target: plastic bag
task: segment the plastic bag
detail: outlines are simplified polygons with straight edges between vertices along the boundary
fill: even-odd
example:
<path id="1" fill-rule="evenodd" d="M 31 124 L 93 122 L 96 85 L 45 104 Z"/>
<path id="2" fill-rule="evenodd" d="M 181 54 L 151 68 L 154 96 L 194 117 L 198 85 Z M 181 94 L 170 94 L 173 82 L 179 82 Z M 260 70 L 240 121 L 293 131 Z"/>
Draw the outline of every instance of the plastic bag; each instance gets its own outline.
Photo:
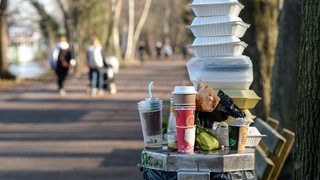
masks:
<path id="1" fill-rule="evenodd" d="M 228 128 L 228 124 L 224 122 L 214 122 L 213 124 L 213 128 L 210 130 L 214 136 L 218 139 L 220 146 L 223 145 L 224 147 L 228 147 L 229 145 L 229 137 Z"/>
<path id="2" fill-rule="evenodd" d="M 227 114 L 233 117 L 238 118 L 243 118 L 245 117 L 245 113 L 238 108 L 234 103 L 232 99 L 222 91 L 220 90 L 219 89 L 218 95 L 220 98 L 219 107 L 219 111 L 225 112 Z"/>
<path id="3" fill-rule="evenodd" d="M 211 112 L 207 112 L 197 111 L 195 112 L 196 116 L 196 119 L 198 119 L 203 127 L 211 129 L 214 122 L 219 122 L 227 120 L 229 116 L 228 114 L 219 110 L 221 105 L 219 103 L 216 109 L 215 109 Z"/>

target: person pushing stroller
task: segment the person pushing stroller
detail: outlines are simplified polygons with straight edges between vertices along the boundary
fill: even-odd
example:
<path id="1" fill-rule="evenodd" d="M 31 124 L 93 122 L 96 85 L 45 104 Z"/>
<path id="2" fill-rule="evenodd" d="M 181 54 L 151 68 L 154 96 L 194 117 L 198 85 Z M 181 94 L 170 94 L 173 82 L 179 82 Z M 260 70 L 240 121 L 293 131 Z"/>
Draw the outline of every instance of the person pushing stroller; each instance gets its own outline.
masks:
<path id="1" fill-rule="evenodd" d="M 89 68 L 89 72 L 90 88 L 89 93 L 90 91 L 91 96 L 102 95 L 103 95 L 104 91 L 103 92 L 104 78 L 104 66 L 106 66 L 104 58 L 105 57 L 104 52 L 99 39 L 97 37 L 93 37 L 95 38 L 92 38 L 91 45 L 88 47 L 87 52 L 87 60 Z"/>
<path id="2" fill-rule="evenodd" d="M 102 96 L 104 93 L 104 89 L 109 89 L 111 94 L 115 94 L 117 91 L 115 81 L 115 74 L 117 74 L 119 70 L 119 63 L 116 57 L 112 56 L 106 57 L 104 53 L 103 49 L 99 40 L 97 37 L 93 37 L 95 38 L 92 38 L 92 44 L 88 47 L 87 52 L 87 57 L 89 69 L 89 73 L 90 87 L 89 92 L 91 96 L 95 96 L 97 95 Z"/>

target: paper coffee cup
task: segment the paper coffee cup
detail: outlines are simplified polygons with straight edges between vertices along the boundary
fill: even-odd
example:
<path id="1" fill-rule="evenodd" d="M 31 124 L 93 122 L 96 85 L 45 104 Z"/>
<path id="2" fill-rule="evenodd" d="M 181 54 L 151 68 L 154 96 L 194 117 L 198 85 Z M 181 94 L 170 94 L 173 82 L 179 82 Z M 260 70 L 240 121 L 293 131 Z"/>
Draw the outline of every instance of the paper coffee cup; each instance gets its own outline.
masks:
<path id="1" fill-rule="evenodd" d="M 193 86 L 175 86 L 173 93 L 172 91 L 174 102 L 175 105 L 194 105 L 195 103 L 197 91 L 195 90 Z"/>
<path id="2" fill-rule="evenodd" d="M 188 106 L 174 105 L 173 108 L 174 108 L 174 112 L 176 121 L 176 125 L 179 126 L 186 126 L 190 127 L 194 126 L 195 116 L 195 112 L 196 106 Z"/>
<path id="3" fill-rule="evenodd" d="M 196 126 L 190 127 L 180 126 L 175 127 L 177 128 L 178 152 L 185 153 L 189 153 L 189 154 L 194 152 L 195 136 L 195 134 Z"/>

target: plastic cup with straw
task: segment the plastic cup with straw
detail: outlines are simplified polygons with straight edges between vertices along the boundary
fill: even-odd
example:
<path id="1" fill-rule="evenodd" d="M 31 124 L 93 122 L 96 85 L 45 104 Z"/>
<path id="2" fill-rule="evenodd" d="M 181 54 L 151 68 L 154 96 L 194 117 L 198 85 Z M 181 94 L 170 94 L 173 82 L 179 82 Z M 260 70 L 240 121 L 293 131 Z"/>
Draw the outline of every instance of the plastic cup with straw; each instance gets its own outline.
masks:
<path id="1" fill-rule="evenodd" d="M 151 81 L 148 86 L 149 97 L 142 101 L 138 102 L 138 108 L 140 116 L 141 124 L 142 129 L 143 133 L 145 147 L 148 149 L 161 148 L 162 146 L 162 100 L 158 98 L 153 98 L 151 88 L 153 84 L 153 81 Z"/>

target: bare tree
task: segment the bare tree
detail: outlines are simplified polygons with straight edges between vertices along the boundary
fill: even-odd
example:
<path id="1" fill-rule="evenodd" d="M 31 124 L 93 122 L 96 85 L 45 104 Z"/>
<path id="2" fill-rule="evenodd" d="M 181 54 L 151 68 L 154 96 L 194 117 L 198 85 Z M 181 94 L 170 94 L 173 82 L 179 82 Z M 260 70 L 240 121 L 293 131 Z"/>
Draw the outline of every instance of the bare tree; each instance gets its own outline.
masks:
<path id="1" fill-rule="evenodd" d="M 113 38 L 115 53 L 118 58 L 121 57 L 120 40 L 119 29 L 119 25 L 120 17 L 122 6 L 123 0 L 117 0 L 117 2 L 114 9 L 115 9 L 114 17 L 113 32 Z"/>
<path id="2" fill-rule="evenodd" d="M 69 29 L 70 23 L 68 23 L 69 19 L 70 19 L 69 16 L 68 11 L 68 7 L 65 7 L 63 2 L 61 1 L 63 0 L 58 0 L 57 2 L 59 6 L 61 11 L 62 11 L 63 15 L 64 27 L 66 36 L 69 41 L 71 38 L 71 33 Z"/>
<path id="3" fill-rule="evenodd" d="M 134 0 L 128 0 L 129 6 L 128 10 L 129 14 L 128 30 L 127 43 L 125 56 L 125 60 L 131 60 L 134 58 L 135 50 L 137 44 L 143 27 L 147 18 L 152 0 L 146 0 L 142 13 L 142 14 L 138 22 L 136 29 L 134 29 Z"/>
<path id="4" fill-rule="evenodd" d="M 319 131 L 320 127 L 320 120 L 319 122 L 320 113 L 319 109 L 320 103 L 320 98 L 319 94 L 320 90 L 320 55 L 319 51 L 320 47 L 320 25 L 319 21 L 320 13 L 320 2 L 317 0 L 310 0 L 306 1 L 302 1 L 302 18 L 301 39 L 299 63 L 297 104 L 296 123 L 295 164 L 295 179 L 320 179 L 320 158 L 319 154 L 320 144 L 320 135 Z"/>
<path id="5" fill-rule="evenodd" d="M 48 14 L 42 4 L 41 4 L 36 0 L 29 0 L 31 4 L 37 11 L 41 18 L 40 22 L 40 26 L 41 30 L 45 37 L 47 37 L 49 42 L 50 47 L 53 47 L 56 41 L 57 37 L 59 33 L 59 25 L 55 19 L 50 15 Z"/>

